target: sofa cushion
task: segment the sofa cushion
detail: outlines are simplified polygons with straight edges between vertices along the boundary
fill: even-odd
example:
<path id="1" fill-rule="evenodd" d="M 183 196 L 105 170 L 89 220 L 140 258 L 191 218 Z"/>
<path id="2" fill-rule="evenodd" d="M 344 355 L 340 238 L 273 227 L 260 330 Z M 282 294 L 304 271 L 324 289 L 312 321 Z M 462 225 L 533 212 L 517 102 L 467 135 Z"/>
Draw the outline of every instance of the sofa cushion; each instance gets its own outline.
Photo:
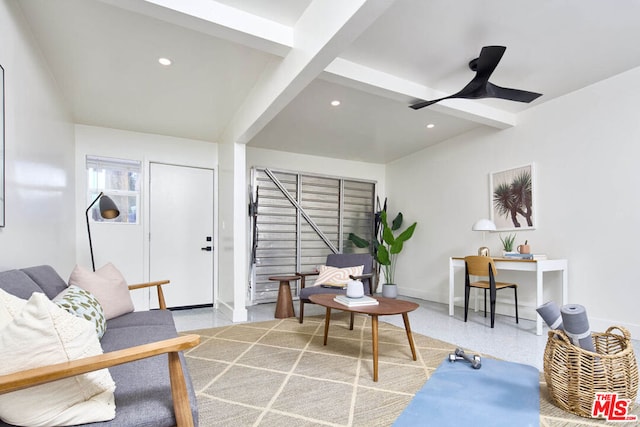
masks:
<path id="1" fill-rule="evenodd" d="M 57 305 L 74 315 L 91 323 L 95 329 L 99 339 L 103 337 L 106 327 L 106 321 L 103 309 L 95 297 L 89 292 L 74 285 L 71 285 L 55 297 L 53 300 Z"/>
<path id="2" fill-rule="evenodd" d="M 68 286 L 65 282 L 59 275 L 54 268 L 48 265 L 41 265 L 21 269 L 21 271 L 28 275 L 46 295 L 51 300 Z"/>
<path id="3" fill-rule="evenodd" d="M 337 294 L 346 295 L 346 289 L 334 288 L 328 288 L 320 286 L 309 286 L 311 287 L 306 287 L 300 290 L 299 298 L 305 302 L 310 302 L 309 298 L 311 295 L 324 294 Z"/>
<path id="4" fill-rule="evenodd" d="M 15 301 L 18 299 L 4 292 L 3 303 L 10 305 L 14 303 L 21 305 L 22 310 L 13 310 L 15 317 L 0 330 L 0 376 L 18 371 L 52 364 L 65 362 L 102 353 L 99 341 L 90 323 L 70 314 L 53 303 L 43 293 L 33 293 L 27 302 Z M 115 415 L 114 390 L 115 385 L 107 369 L 101 370 L 14 392 L 0 395 L 0 417 L 5 421 L 16 425 L 43 426 L 72 425 L 113 419 Z"/>
<path id="5" fill-rule="evenodd" d="M 7 270 L 9 271 L 0 272 L 0 288 L 13 295 L 26 300 L 35 292 L 43 292 L 41 288 L 24 272 L 20 270 Z"/>
<path id="6" fill-rule="evenodd" d="M 117 410 L 116 418 L 112 421 L 98 424 L 95 426 L 131 426 L 168 427 L 176 425 L 173 409 L 167 355 L 160 355 L 138 361 L 112 367 L 110 371 L 116 385 L 115 398 Z M 108 321 L 107 331 L 100 342 L 106 352 L 176 337 L 177 333 L 170 312 L 165 309 L 143 312 L 134 312 Z M 185 360 L 180 354 L 195 425 L 198 425 L 197 401 Z"/>
<path id="7" fill-rule="evenodd" d="M 152 310 L 150 311 L 138 311 L 125 314 L 112 319 L 107 320 L 107 329 L 116 329 L 124 327 L 155 326 L 160 326 L 164 325 L 174 327 L 174 320 L 171 311 L 167 310 Z"/>
<path id="8" fill-rule="evenodd" d="M 69 281 L 69 285 L 74 285 L 79 287 L 88 291 L 96 297 L 100 303 L 104 311 L 107 320 L 133 311 L 134 307 L 126 281 L 120 272 L 110 262 L 94 272 L 77 265 L 72 272 Z"/>

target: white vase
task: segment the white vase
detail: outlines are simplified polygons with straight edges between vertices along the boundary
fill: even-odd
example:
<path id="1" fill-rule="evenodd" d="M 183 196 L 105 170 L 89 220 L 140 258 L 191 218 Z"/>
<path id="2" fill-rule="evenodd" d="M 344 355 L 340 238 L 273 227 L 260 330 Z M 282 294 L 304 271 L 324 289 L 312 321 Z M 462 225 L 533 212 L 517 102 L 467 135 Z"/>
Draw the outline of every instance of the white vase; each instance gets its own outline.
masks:
<path id="1" fill-rule="evenodd" d="M 346 296 L 350 298 L 360 298 L 364 296 L 364 291 L 363 284 L 361 281 L 355 280 L 351 280 L 347 283 Z"/>
<path id="2" fill-rule="evenodd" d="M 384 283 L 382 287 L 382 296 L 386 298 L 397 298 L 398 293 L 397 286 L 396 284 L 388 284 Z"/>

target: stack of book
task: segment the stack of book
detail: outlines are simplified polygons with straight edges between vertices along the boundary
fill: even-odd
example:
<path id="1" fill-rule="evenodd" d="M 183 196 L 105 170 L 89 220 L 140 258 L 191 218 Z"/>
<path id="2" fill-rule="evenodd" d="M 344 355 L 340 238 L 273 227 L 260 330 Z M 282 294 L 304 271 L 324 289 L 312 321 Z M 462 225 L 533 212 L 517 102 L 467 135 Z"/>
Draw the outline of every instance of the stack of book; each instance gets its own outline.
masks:
<path id="1" fill-rule="evenodd" d="M 516 252 L 505 252 L 503 255 L 504 258 L 522 259 L 539 260 L 546 260 L 547 256 L 544 254 L 523 254 Z"/>
<path id="2" fill-rule="evenodd" d="M 350 298 L 345 295 L 337 295 L 334 299 L 334 301 L 349 307 L 365 306 L 372 305 L 378 305 L 379 303 L 377 299 L 368 296 L 364 296 L 359 298 Z"/>

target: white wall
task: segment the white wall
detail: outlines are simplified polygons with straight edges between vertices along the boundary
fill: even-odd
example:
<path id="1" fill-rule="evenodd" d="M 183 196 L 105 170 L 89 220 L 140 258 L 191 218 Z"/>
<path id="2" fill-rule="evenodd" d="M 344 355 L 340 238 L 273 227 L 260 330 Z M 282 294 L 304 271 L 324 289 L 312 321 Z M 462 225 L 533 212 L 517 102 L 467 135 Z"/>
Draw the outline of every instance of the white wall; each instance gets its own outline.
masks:
<path id="1" fill-rule="evenodd" d="M 447 302 L 448 256 L 472 254 L 482 245 L 482 234 L 470 230 L 476 219 L 490 216 L 488 173 L 534 162 L 537 203 L 537 230 L 517 232 L 519 244 L 528 239 L 534 253 L 545 253 L 552 258 L 567 258 L 569 262 L 569 302 L 586 306 L 593 330 L 602 330 L 611 325 L 623 325 L 636 334 L 640 334 L 637 312 L 640 289 L 636 284 L 636 243 L 640 237 L 640 180 L 637 170 L 640 157 L 640 124 L 637 111 L 637 95 L 640 90 L 640 68 L 545 103 L 522 114 L 516 127 L 502 131 L 484 131 L 468 133 L 387 165 L 387 189 L 395 206 L 401 207 L 407 219 L 419 221 L 415 236 L 405 247 L 406 252 L 401 255 L 397 273 L 402 293 L 442 302 Z M 532 306 L 521 314 L 533 319 L 535 302 L 534 278 L 500 273 L 503 279 L 518 281 L 521 285 L 519 295 L 522 304 Z M 560 278 L 558 273 L 545 273 L 545 282 L 551 290 L 545 292 L 545 300 L 552 299 L 560 303 Z M 500 241 L 497 233 L 487 235 L 487 244 L 493 253 L 500 253 Z M 512 313 L 512 294 L 503 296 L 503 308 Z M 458 276 L 455 295 L 463 296 L 463 279 Z"/>
<path id="2" fill-rule="evenodd" d="M 84 212 L 91 201 L 87 201 L 86 155 L 93 155 L 141 161 L 143 170 L 139 219 L 139 224 L 91 223 L 91 229 L 96 269 L 111 261 L 123 274 L 129 283 L 137 283 L 165 278 L 149 278 L 148 239 L 148 234 L 149 178 L 148 174 L 150 162 L 217 169 L 218 165 L 218 145 L 214 143 L 157 135 L 81 125 L 75 125 L 76 151 L 75 165 L 77 178 L 75 189 L 77 219 L 76 226 L 77 263 L 90 269 L 91 261 Z M 140 290 L 133 294 L 136 309 L 148 309 L 148 292 Z M 214 240 L 214 247 L 218 246 Z"/>
<path id="3" fill-rule="evenodd" d="M 0 229 L 0 269 L 17 268 L 40 264 L 51 264 L 66 280 L 75 262 L 75 244 L 74 240 L 76 212 L 74 208 L 74 146 L 72 121 L 60 92 L 43 59 L 15 0 L 0 0 L 0 63 L 5 70 L 5 149 L 6 227 Z"/>

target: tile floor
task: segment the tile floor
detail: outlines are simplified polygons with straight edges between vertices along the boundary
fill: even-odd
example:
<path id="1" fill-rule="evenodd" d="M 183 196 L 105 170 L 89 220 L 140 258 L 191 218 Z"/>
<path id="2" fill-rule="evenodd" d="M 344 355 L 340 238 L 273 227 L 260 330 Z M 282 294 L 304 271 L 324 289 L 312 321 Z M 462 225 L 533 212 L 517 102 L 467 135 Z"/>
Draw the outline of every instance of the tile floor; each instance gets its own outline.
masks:
<path id="1" fill-rule="evenodd" d="M 535 322 L 521 319 L 518 325 L 513 317 L 496 315 L 495 328 L 490 328 L 489 318 L 484 318 L 482 312 L 469 313 L 468 322 L 464 322 L 462 307 L 456 307 L 453 317 L 448 316 L 448 305 L 410 298 L 400 297 L 417 302 L 421 307 L 409 314 L 412 331 L 451 343 L 456 346 L 472 349 L 477 352 L 488 354 L 498 358 L 534 366 L 543 371 L 543 355 L 548 336 L 546 327 L 541 336 L 535 335 Z M 174 311 L 173 313 L 178 331 L 184 331 L 228 325 L 232 322 L 212 308 L 197 308 L 199 309 Z M 254 322 L 274 319 L 275 304 L 259 304 L 248 308 L 248 322 Z M 326 312 L 324 308 L 308 303 L 305 307 L 305 315 L 322 315 Z M 403 325 L 401 316 L 386 316 L 379 319 L 399 326 Z M 633 340 L 634 349 L 637 359 L 640 354 L 640 341 Z M 298 302 L 294 302 L 297 315 Z"/>

